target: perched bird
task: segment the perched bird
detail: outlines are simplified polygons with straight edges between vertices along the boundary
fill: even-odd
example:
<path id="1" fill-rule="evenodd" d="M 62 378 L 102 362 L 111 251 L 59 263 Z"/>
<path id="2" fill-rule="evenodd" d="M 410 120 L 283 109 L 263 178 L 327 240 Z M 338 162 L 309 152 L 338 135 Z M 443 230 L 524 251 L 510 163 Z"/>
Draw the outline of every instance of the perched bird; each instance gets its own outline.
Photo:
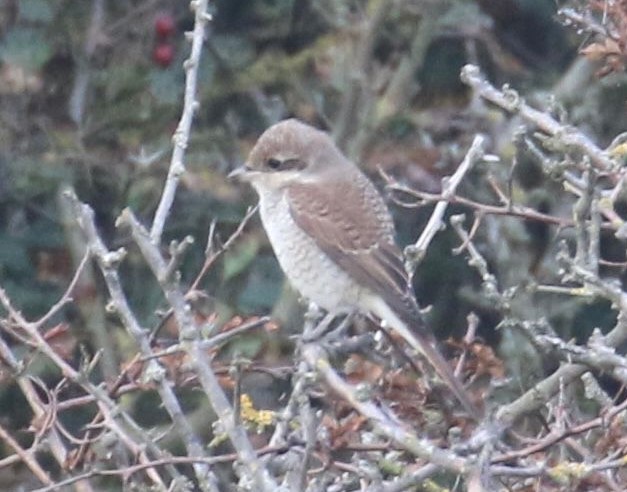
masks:
<path id="1" fill-rule="evenodd" d="M 362 311 L 372 313 L 383 320 L 413 348 L 423 353 L 469 413 L 477 419 L 481 415 L 435 345 L 435 339 L 424 323 L 405 268 L 402 254 L 395 242 L 394 224 L 383 199 L 371 182 L 337 147 L 328 134 L 294 119 L 288 119 L 271 126 L 258 139 L 245 165 L 230 174 L 250 182 L 259 195 L 261 219 L 282 269 L 292 284 L 301 295 L 331 313 Z"/>

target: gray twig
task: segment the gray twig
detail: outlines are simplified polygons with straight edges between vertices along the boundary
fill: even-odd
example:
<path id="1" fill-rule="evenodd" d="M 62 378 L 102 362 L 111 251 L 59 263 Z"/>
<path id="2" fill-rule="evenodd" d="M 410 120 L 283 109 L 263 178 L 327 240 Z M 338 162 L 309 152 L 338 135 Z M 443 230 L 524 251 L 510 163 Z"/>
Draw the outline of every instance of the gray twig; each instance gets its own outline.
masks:
<path id="1" fill-rule="evenodd" d="M 189 58 L 183 63 L 186 73 L 185 89 L 182 114 L 173 137 L 174 146 L 171 158 L 168 174 L 159 204 L 153 220 L 150 237 L 154 244 L 159 244 L 161 239 L 166 220 L 172 205 L 180 178 L 185 171 L 184 158 L 190 135 L 192 122 L 199 105 L 196 99 L 197 87 L 197 76 L 205 33 L 207 23 L 211 20 L 211 15 L 207 12 L 208 0 L 191 0 L 190 5 L 195 14 L 194 28 L 191 34 L 192 47 Z"/>

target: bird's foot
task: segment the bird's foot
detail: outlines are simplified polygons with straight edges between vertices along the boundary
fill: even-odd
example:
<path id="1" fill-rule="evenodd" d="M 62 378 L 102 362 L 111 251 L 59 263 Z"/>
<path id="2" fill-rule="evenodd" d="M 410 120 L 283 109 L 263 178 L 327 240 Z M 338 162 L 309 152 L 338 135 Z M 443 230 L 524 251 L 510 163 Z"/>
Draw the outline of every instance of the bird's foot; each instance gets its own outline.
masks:
<path id="1" fill-rule="evenodd" d="M 302 340 L 305 343 L 316 341 L 322 341 L 329 342 L 344 335 L 347 329 L 350 325 L 352 321 L 354 312 L 344 313 L 340 313 L 330 312 L 323 316 L 317 306 L 311 304 L 305 316 L 305 323 Z M 337 326 L 333 327 L 333 321 L 344 314 L 344 317 Z"/>

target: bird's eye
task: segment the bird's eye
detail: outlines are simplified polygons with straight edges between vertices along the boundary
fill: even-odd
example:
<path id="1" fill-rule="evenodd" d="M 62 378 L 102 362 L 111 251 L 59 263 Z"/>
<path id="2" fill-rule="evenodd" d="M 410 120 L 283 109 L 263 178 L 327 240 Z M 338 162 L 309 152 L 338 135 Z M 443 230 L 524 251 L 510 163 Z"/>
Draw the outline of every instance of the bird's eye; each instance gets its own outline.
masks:
<path id="1" fill-rule="evenodd" d="M 278 170 L 281 166 L 282 162 L 279 160 L 275 158 L 269 158 L 266 163 L 268 167 L 269 168 L 273 170 Z"/>

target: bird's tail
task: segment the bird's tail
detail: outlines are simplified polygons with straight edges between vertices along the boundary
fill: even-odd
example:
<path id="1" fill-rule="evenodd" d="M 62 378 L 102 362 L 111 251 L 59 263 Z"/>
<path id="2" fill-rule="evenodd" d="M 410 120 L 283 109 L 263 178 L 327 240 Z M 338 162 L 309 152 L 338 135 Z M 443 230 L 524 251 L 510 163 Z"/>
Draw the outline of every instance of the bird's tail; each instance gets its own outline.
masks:
<path id="1" fill-rule="evenodd" d="M 410 332 L 410 336 L 416 339 L 417 344 L 413 343 L 406 339 L 406 340 L 413 348 L 421 351 L 429 361 L 439 375 L 453 392 L 468 413 L 479 422 L 482 418 L 482 414 L 470 399 L 468 393 L 460 381 L 455 375 L 448 362 L 431 342 L 420 335 Z"/>
<path id="2" fill-rule="evenodd" d="M 373 312 L 383 319 L 390 323 L 392 328 L 414 349 L 422 353 L 427 358 L 438 374 L 452 391 L 468 413 L 479 422 L 483 417 L 482 413 L 474 404 L 462 384 L 453 372 L 448 362 L 434 345 L 432 341 L 432 337 L 426 332 L 426 328 L 419 318 L 415 320 L 418 326 L 411 326 L 392 311 L 386 303 L 382 302 L 376 306 L 373 306 Z"/>

